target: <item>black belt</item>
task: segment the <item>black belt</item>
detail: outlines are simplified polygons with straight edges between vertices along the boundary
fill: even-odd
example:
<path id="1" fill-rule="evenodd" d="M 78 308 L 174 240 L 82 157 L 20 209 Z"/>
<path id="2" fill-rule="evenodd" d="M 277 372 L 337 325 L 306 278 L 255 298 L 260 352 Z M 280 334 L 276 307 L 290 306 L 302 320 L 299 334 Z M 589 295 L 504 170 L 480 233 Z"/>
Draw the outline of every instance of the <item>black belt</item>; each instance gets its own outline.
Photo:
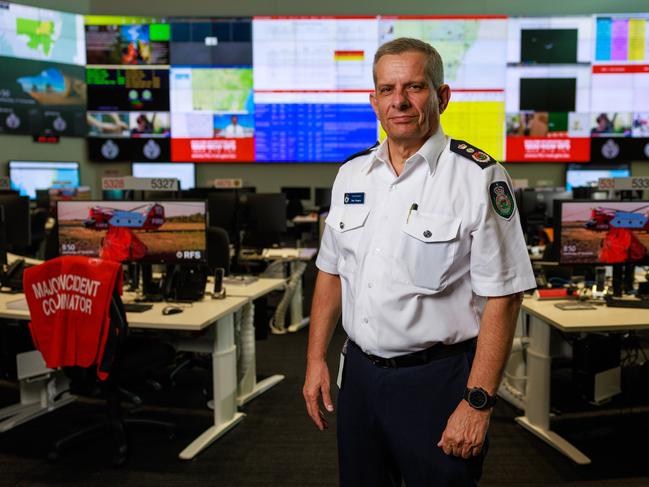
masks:
<path id="1" fill-rule="evenodd" d="M 348 344 L 356 348 L 359 352 L 376 366 L 384 368 L 397 368 L 423 365 L 435 360 L 463 353 L 474 350 L 478 339 L 474 338 L 465 341 L 449 345 L 439 343 L 423 350 L 391 358 L 387 358 L 365 353 L 357 344 L 348 339 Z"/>

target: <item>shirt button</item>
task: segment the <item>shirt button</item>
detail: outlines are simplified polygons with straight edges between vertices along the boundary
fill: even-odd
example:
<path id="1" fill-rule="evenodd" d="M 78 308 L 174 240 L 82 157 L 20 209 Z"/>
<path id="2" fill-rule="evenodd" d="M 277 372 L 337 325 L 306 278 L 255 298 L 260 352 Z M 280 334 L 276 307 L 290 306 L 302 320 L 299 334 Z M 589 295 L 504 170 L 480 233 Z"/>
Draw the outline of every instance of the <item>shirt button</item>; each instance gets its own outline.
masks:
<path id="1" fill-rule="evenodd" d="M 343 222 L 341 221 L 339 224 L 340 229 L 344 229 L 344 225 L 345 226 Z"/>
<path id="2" fill-rule="evenodd" d="M 366 325 L 369 321 L 368 318 L 364 318 L 363 321 Z"/>
<path id="3" fill-rule="evenodd" d="M 382 250 L 380 248 L 376 248 L 375 251 L 377 253 L 378 253 Z"/>
<path id="4" fill-rule="evenodd" d="M 426 238 L 430 238 L 432 235 L 432 234 L 430 230 L 426 230 L 423 232 L 423 236 Z"/>
<path id="5" fill-rule="evenodd" d="M 372 288 L 372 283 L 370 282 L 368 282 L 368 288 Z"/>

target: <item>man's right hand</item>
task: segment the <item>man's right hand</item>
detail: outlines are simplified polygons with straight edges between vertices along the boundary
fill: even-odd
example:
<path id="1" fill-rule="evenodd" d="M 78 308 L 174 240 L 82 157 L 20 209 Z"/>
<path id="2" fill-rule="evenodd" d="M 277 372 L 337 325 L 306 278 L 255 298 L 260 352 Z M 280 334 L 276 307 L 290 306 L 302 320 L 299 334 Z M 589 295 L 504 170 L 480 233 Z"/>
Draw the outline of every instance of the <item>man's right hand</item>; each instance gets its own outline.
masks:
<path id="1" fill-rule="evenodd" d="M 330 395 L 330 376 L 327 364 L 325 360 L 315 360 L 307 362 L 307 366 L 305 382 L 303 388 L 303 394 L 306 404 L 307 411 L 312 420 L 320 431 L 328 428 L 328 422 L 319 405 L 319 399 L 322 398 L 322 402 L 329 413 L 334 411 L 333 404 Z"/>

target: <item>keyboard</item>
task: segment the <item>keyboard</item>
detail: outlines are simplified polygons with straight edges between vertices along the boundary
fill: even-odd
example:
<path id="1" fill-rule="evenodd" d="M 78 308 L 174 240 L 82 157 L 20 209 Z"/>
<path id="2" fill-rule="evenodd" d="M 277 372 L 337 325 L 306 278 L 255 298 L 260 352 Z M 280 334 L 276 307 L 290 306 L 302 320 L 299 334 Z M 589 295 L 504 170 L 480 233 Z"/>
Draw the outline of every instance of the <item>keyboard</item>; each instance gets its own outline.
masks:
<path id="1" fill-rule="evenodd" d="M 126 312 L 138 313 L 143 312 L 149 310 L 153 308 L 153 304 L 135 303 L 124 303 L 124 308 Z"/>
<path id="2" fill-rule="evenodd" d="M 637 308 L 649 308 L 649 299 L 630 299 L 610 298 L 606 298 L 606 302 L 608 307 L 614 307 Z"/>

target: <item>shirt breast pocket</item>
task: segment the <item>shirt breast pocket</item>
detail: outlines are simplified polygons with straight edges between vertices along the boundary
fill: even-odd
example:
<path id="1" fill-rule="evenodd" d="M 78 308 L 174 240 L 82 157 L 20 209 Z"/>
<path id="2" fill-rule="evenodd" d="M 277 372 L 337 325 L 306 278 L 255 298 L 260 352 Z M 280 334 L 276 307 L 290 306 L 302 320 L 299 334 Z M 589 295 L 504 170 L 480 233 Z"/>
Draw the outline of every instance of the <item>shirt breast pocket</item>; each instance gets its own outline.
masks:
<path id="1" fill-rule="evenodd" d="M 460 219 L 449 215 L 426 213 L 412 213 L 408 221 L 403 225 L 396 257 L 403 262 L 411 284 L 437 292 L 442 291 L 446 286 L 447 279 L 456 254 L 459 238 Z"/>
<path id="2" fill-rule="evenodd" d="M 344 206 L 332 206 L 326 219 L 325 222 L 334 232 L 337 244 L 340 254 L 338 265 L 338 269 L 341 274 L 346 270 L 353 271 L 357 268 L 359 256 L 358 253 L 365 224 L 370 210 L 363 205 L 348 205 Z"/>

